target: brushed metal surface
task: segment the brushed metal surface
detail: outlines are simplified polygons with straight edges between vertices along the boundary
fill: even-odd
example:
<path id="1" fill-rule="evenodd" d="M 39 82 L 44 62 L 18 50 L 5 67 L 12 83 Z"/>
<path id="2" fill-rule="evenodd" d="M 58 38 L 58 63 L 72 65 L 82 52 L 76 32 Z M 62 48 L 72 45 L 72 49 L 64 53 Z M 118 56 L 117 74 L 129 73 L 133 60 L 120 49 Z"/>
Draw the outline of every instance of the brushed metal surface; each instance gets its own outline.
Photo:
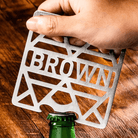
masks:
<path id="1" fill-rule="evenodd" d="M 34 111 L 41 113 L 40 106 L 44 104 L 51 106 L 55 111 L 59 112 L 63 112 L 72 111 L 78 114 L 78 118 L 76 122 L 86 125 L 98 128 L 105 128 L 109 118 L 110 112 L 116 89 L 123 61 L 125 53 L 125 50 L 122 50 L 118 63 L 112 50 L 109 54 L 105 54 L 95 51 L 89 50 L 90 44 L 86 43 L 83 47 L 78 47 L 70 45 L 67 37 L 64 37 L 64 43 L 57 42 L 53 40 L 47 38 L 43 35 L 38 35 L 32 42 L 32 37 L 34 32 L 30 31 L 29 32 L 24 52 L 20 68 L 15 87 L 12 99 L 12 103 L 16 106 Z M 79 96 L 94 100 L 97 101 L 86 113 L 82 115 L 77 101 L 76 96 Z M 73 83 L 106 92 L 102 97 L 78 91 L 73 89 L 71 83 Z M 51 97 L 58 91 L 62 91 L 66 93 L 70 94 L 72 102 L 68 104 L 64 105 L 59 104 L 54 101 Z M 32 84 L 38 85 L 52 89 L 42 100 L 38 102 L 33 88 Z M 57 79 L 61 81 L 56 85 L 52 84 L 35 79 L 29 78 L 28 72 L 30 72 Z M 112 61 L 112 66 L 104 65 L 99 63 L 93 62 L 89 60 L 80 58 L 79 57 L 82 53 L 102 58 Z M 60 47 L 66 49 L 68 55 L 36 47 L 34 46 L 39 42 L 54 45 L 54 47 Z M 101 115 L 97 109 L 104 101 L 109 98 L 107 107 L 104 118 Z M 23 74 L 28 88 L 28 90 L 23 93 L 19 95 L 18 94 L 19 89 L 21 81 Z M 28 96 L 29 94 L 32 98 L 33 106 L 22 103 L 20 103 L 21 100 Z M 86 120 L 93 112 L 100 123 L 96 123 Z M 27 55 L 29 51 L 32 51 L 33 53 L 30 66 L 26 66 Z M 99 71 L 96 82 L 95 84 L 90 82 L 90 81 L 94 74 L 97 69 L 99 69 Z M 33 16 L 40 15 L 56 15 L 54 14 L 41 11 L 36 11 Z M 70 77 L 73 71 L 74 67 L 76 62 L 76 78 L 72 78 Z M 60 57 L 62 60 L 60 68 L 59 73 L 57 73 L 55 68 L 59 63 Z M 109 87 L 110 82 L 113 71 L 115 75 L 112 87 Z M 44 70 L 42 70 L 42 65 L 43 67 L 45 55 L 47 55 L 46 65 Z M 66 64 L 70 65 L 66 74 L 64 70 Z M 102 77 L 105 86 L 99 85 Z M 85 73 L 86 77 L 84 82 L 81 79 Z M 109 72 L 106 78 L 104 70 Z M 81 71 L 80 67 L 82 63 L 84 67 Z M 47 69 L 51 66 L 51 72 Z M 89 73 L 89 67 L 92 67 L 92 69 Z M 65 83 L 67 87 L 62 87 Z M 49 62 L 53 59 L 54 63 Z M 39 63 L 36 65 L 35 63 Z M 39 58 L 36 57 L 39 56 Z"/>

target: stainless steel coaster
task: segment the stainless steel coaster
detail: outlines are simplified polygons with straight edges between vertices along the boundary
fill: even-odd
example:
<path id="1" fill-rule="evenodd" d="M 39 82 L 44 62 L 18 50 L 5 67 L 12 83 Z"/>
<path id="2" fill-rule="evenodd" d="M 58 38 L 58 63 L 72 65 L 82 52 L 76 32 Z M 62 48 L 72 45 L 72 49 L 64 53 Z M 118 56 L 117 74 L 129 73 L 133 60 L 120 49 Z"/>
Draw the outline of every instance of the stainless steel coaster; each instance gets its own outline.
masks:
<path id="1" fill-rule="evenodd" d="M 43 104 L 51 106 L 55 111 L 60 112 L 65 112 L 72 111 L 78 114 L 78 118 L 76 122 L 90 126 L 98 128 L 104 128 L 107 124 L 112 104 L 118 81 L 123 61 L 125 53 L 125 50 L 122 50 L 121 54 L 118 61 L 116 59 L 112 50 L 109 54 L 104 54 L 96 51 L 96 50 L 91 49 L 91 45 L 87 43 L 82 47 L 78 47 L 70 45 L 67 37 L 64 37 L 64 43 L 57 42 L 53 40 L 47 38 L 43 35 L 38 35 L 33 41 L 33 32 L 29 30 L 29 33 L 19 72 L 13 95 L 12 99 L 12 103 L 17 106 L 23 108 L 38 112 L 41 112 L 40 107 Z M 60 104 L 55 101 L 52 97 L 57 91 L 61 91 L 65 93 L 70 95 L 72 101 L 68 104 Z M 79 105 L 76 96 L 80 96 L 89 100 L 94 100 L 95 102 L 93 106 L 86 112 L 82 113 Z M 39 101 L 36 97 L 33 87 L 33 85 L 45 87 L 51 89 L 51 91 Z M 49 82 L 42 81 L 36 78 L 31 78 L 29 73 L 33 73 L 35 76 L 39 75 L 59 80 L 58 84 L 54 84 Z M 102 104 L 102 103 L 108 99 L 107 106 L 104 117 L 101 114 L 98 109 Z M 22 84 L 22 79 L 23 75 L 28 89 L 21 93 L 19 93 L 21 82 Z M 29 96 L 32 98 L 33 105 L 29 105 L 20 101 Z M 40 15 L 53 15 L 58 16 L 54 14 L 41 11 L 36 11 L 33 16 Z M 93 113 L 97 119 L 99 123 L 96 123 L 86 119 Z M 87 87 L 88 93 L 83 89 L 77 90 L 73 88 L 73 84 L 77 85 L 77 87 L 83 88 Z M 30 60 L 30 64 L 26 63 L 28 58 L 28 53 L 33 53 Z M 49 49 L 47 44 L 52 45 L 54 50 Z M 40 47 L 35 46 L 40 43 L 46 46 Z M 102 91 L 105 94 L 100 95 Z M 82 100 L 80 104 L 83 104 L 83 100 Z M 67 51 L 65 52 L 58 52 L 60 51 Z M 98 59 L 101 58 L 102 62 Z M 94 76 L 94 81 L 92 80 Z M 94 92 L 97 91 L 97 94 Z M 59 51 L 56 49 L 60 49 Z M 105 63 L 109 62 L 109 64 Z M 97 76 L 94 75 L 97 74 Z M 66 87 L 63 86 L 66 85 Z"/>

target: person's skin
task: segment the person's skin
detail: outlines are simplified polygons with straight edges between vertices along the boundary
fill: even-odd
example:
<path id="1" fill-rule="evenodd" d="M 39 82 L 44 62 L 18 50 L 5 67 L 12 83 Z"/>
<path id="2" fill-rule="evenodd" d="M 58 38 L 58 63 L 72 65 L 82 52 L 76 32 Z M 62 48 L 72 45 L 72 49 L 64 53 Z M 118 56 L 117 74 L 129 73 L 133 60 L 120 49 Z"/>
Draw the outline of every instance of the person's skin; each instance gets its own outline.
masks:
<path id="1" fill-rule="evenodd" d="M 62 42 L 63 40 L 62 36 L 67 36 L 71 37 L 70 39 L 70 43 L 76 45 L 82 45 L 86 42 L 98 48 L 101 52 L 106 53 L 111 49 L 114 49 L 115 53 L 119 54 L 122 49 L 130 48 L 134 50 L 138 50 L 138 0 L 47 0 L 39 6 L 38 10 L 41 10 L 53 13 L 59 14 L 62 16 L 49 16 L 51 15 L 32 17 L 27 22 L 27 27 L 28 29 L 38 33 L 43 34 L 56 40 Z"/>

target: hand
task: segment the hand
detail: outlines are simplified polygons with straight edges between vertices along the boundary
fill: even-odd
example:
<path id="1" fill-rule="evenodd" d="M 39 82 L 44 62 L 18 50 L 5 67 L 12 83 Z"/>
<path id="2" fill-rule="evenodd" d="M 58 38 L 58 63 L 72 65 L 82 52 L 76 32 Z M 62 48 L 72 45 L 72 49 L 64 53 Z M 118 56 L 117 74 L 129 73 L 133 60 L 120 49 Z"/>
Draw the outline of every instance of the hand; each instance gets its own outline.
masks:
<path id="1" fill-rule="evenodd" d="M 67 36 L 71 37 L 70 39 L 70 43 L 76 45 L 82 45 L 86 42 L 100 49 L 101 52 L 106 53 L 112 48 L 118 55 L 122 49 L 130 48 L 134 50 L 138 50 L 138 0 L 110 0 L 112 1 L 106 0 L 47 0 L 39 6 L 38 10 L 41 10 L 53 13 L 59 14 L 62 16 L 49 16 L 51 15 L 32 17 L 27 22 L 27 27 L 28 29 L 38 33 L 43 34 L 56 40 L 62 42 L 63 40 L 62 36 Z"/>

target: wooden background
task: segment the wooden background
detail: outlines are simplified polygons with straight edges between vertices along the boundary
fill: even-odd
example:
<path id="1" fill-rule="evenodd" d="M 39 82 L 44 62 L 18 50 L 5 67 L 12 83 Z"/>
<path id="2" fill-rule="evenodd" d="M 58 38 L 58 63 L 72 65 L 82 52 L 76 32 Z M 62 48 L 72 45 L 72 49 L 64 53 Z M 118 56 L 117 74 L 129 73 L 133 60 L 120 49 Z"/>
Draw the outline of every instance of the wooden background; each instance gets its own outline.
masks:
<path id="1" fill-rule="evenodd" d="M 49 112 L 54 111 L 49 107 L 45 105 L 41 107 L 42 111 L 43 112 L 39 113 L 19 108 L 12 105 L 11 100 L 17 77 L 23 53 L 26 40 L 27 39 L 28 31 L 26 28 L 25 23 L 28 18 L 32 16 L 33 12 L 36 10 L 38 6 L 43 0 L 0 0 L 0 138 L 41 138 L 43 137 L 48 138 L 49 134 L 49 128 L 48 124 L 49 122 L 46 118 Z M 111 113 L 107 127 L 104 129 L 99 129 L 79 124 L 76 123 L 76 138 L 137 138 L 138 136 L 138 75 L 138 52 L 127 50 L 118 85 L 112 108 Z"/>

